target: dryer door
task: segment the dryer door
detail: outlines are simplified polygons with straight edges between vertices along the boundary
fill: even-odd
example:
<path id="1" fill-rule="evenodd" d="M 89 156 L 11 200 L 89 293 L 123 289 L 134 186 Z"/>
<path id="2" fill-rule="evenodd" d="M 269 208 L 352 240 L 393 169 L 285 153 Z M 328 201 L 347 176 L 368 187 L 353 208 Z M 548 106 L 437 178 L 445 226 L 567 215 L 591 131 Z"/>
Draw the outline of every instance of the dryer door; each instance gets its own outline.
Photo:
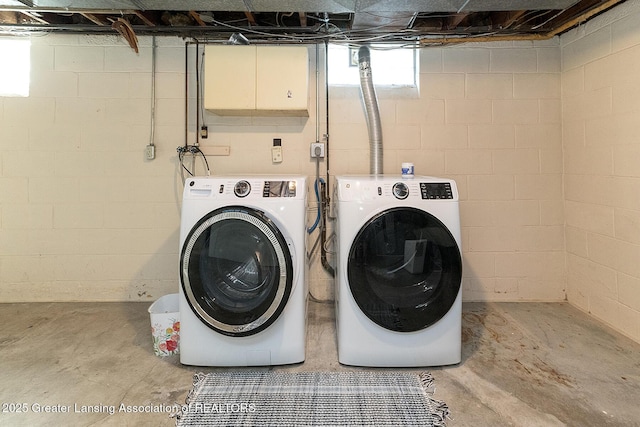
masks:
<path id="1" fill-rule="evenodd" d="M 403 332 L 417 331 L 428 327 L 443 317 L 450 309 L 455 301 L 461 286 L 462 270 L 461 252 L 452 234 L 442 222 L 427 212 L 413 208 L 401 207 L 387 210 L 370 219 L 358 232 L 350 249 L 347 267 L 348 283 L 354 299 L 364 314 L 375 323 L 389 330 Z"/>
<path id="2" fill-rule="evenodd" d="M 181 282 L 187 301 L 195 313 L 205 324 L 224 335 L 235 336 L 246 336 L 256 334 L 271 325 L 283 311 L 292 290 L 293 272 L 291 255 L 283 235 L 271 220 L 259 211 L 244 207 L 230 206 L 210 212 L 195 225 L 187 236 L 181 252 Z"/>

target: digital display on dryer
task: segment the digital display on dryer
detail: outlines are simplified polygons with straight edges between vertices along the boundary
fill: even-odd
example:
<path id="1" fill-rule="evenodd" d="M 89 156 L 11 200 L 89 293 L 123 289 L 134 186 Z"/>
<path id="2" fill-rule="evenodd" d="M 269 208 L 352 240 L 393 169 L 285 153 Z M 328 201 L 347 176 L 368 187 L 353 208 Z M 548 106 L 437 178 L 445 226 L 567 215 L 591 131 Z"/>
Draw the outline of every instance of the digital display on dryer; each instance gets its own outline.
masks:
<path id="1" fill-rule="evenodd" d="M 265 181 L 263 189 L 263 197 L 273 198 L 276 197 L 296 197 L 296 181 Z"/>
<path id="2" fill-rule="evenodd" d="M 453 199 L 453 195 L 450 183 L 427 183 L 421 182 L 420 185 L 421 195 L 422 199 Z"/>

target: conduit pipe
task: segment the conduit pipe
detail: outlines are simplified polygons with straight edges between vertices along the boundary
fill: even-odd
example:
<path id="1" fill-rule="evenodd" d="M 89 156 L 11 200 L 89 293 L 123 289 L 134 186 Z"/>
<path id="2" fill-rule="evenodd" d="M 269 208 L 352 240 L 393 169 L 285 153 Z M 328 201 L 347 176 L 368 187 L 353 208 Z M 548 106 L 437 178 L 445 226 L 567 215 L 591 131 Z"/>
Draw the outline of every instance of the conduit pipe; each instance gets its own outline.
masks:
<path id="1" fill-rule="evenodd" d="M 358 52 L 358 58 L 360 77 L 360 85 L 368 127 L 370 147 L 370 174 L 375 175 L 379 175 L 383 173 L 383 160 L 382 133 L 378 103 L 372 79 L 370 52 L 368 46 L 361 46 Z"/>
<path id="2" fill-rule="evenodd" d="M 327 221 L 330 202 L 330 197 L 328 187 L 330 183 L 330 165 L 329 161 L 330 157 L 329 143 L 330 139 L 329 134 L 329 99 L 328 66 L 328 50 L 329 46 L 327 40 L 325 40 L 324 60 L 325 98 L 325 142 L 326 182 L 320 183 L 321 193 L 321 228 L 320 232 L 321 236 L 321 264 L 325 270 L 333 277 L 335 277 L 335 270 L 331 265 L 328 259 L 327 246 Z M 316 58 L 316 66 L 318 66 L 318 55 Z M 319 126 L 319 117 L 318 117 L 316 125 Z M 315 96 L 318 98 L 318 94 Z"/>
<path id="3" fill-rule="evenodd" d="M 156 38 L 155 34 L 152 38 L 152 42 L 151 75 L 151 106 L 150 129 L 150 137 L 149 146 L 155 147 L 155 129 L 156 107 L 156 57 L 157 51 Z"/>

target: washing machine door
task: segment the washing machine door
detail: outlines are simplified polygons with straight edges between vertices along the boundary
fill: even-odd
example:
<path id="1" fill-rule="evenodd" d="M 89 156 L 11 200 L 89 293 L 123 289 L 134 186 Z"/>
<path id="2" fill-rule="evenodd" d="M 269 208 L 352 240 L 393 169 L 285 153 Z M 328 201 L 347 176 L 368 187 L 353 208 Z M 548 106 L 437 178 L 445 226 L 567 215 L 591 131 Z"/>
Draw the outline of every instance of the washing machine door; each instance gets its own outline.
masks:
<path id="1" fill-rule="evenodd" d="M 351 247 L 347 264 L 348 283 L 352 294 L 361 311 L 375 323 L 389 330 L 401 332 L 411 332 L 426 328 L 440 320 L 452 307 L 460 290 L 462 274 L 462 263 L 460 250 L 452 234 L 442 222 L 428 212 L 408 207 L 400 207 L 384 211 L 369 220 L 358 232 Z"/>
<path id="2" fill-rule="evenodd" d="M 181 282 L 186 299 L 194 312 L 206 325 L 222 334 L 232 336 L 246 336 L 256 334 L 271 325 L 283 311 L 292 290 L 293 278 L 292 259 L 285 238 L 273 222 L 263 212 L 245 207 L 230 206 L 215 210 L 206 215 L 195 225 L 187 236 L 181 252 Z"/>

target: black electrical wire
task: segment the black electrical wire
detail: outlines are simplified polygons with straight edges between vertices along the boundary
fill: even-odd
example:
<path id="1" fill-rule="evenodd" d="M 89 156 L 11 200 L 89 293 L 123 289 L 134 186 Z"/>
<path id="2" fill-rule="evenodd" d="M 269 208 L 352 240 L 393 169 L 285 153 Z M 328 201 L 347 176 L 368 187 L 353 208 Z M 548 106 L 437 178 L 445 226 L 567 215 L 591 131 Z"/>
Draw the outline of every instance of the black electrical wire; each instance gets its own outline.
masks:
<path id="1" fill-rule="evenodd" d="M 200 78 L 199 76 L 200 87 L 198 95 L 204 101 L 204 96 L 203 89 L 204 85 L 202 81 L 204 78 L 204 66 L 205 52 L 203 48 L 201 55 L 200 70 Z M 204 109 L 203 101 L 200 105 L 199 113 L 201 118 L 201 125 L 206 126 L 205 120 Z M 197 128 L 196 131 L 200 131 Z"/>
<path id="2" fill-rule="evenodd" d="M 182 180 L 184 183 L 184 172 L 186 171 L 189 176 L 194 176 L 195 171 L 196 170 L 192 171 L 187 168 L 184 163 L 184 157 L 187 152 L 195 156 L 197 155 L 201 156 L 206 169 L 206 176 L 210 175 L 210 168 L 207 160 L 205 154 L 201 151 L 199 147 L 194 145 L 188 145 L 185 147 L 181 146 L 177 148 L 178 155 L 178 159 L 181 167 Z"/>
<path id="3" fill-rule="evenodd" d="M 200 84 L 199 61 L 199 47 L 200 45 L 197 39 L 195 41 L 195 56 L 196 90 L 196 120 L 195 145 L 198 146 L 198 132 L 200 132 L 200 102 L 201 104 L 200 95 Z"/>
<path id="4" fill-rule="evenodd" d="M 186 150 L 188 146 L 188 118 L 189 104 L 188 89 L 189 85 L 188 76 L 189 75 L 188 70 L 188 64 L 189 66 L 188 58 L 188 50 L 189 42 L 185 42 L 185 91 L 184 95 L 185 99 L 185 136 L 184 149 Z"/>
<path id="5" fill-rule="evenodd" d="M 197 153 L 201 155 L 206 167 L 207 173 L 208 176 L 210 174 L 210 170 L 208 162 L 205 155 L 198 146 L 192 146 L 191 148 L 192 152 L 193 152 Z"/>

